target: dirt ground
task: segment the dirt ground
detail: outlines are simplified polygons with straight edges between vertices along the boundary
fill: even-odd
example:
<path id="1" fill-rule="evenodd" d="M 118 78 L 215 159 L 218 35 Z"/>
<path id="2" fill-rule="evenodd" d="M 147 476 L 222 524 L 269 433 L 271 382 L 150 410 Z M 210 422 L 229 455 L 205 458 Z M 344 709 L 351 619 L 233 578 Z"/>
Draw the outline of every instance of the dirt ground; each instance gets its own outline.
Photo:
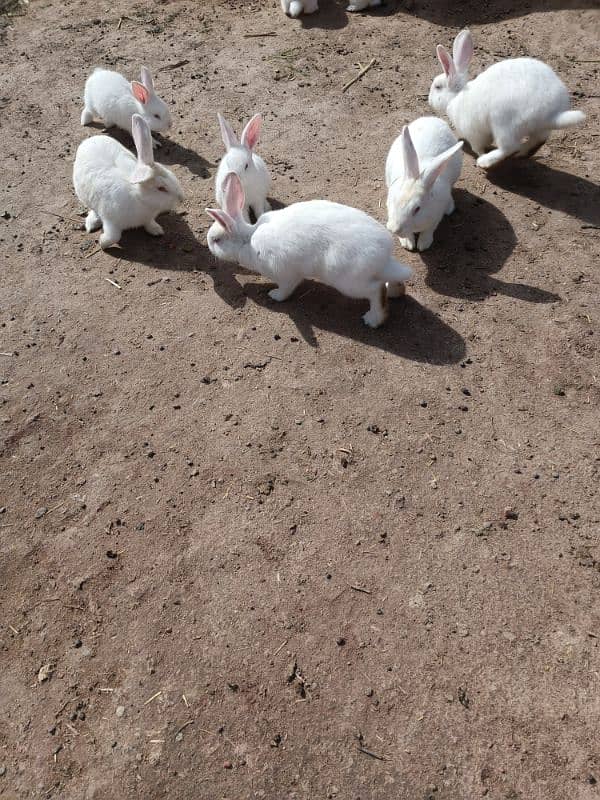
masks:
<path id="1" fill-rule="evenodd" d="M 348 15 L 342 3 L 322 1 L 322 14 L 298 22 L 285 19 L 275 0 L 141 3 L 39 0 L 2 30 L 0 272 L 0 797 L 8 799 L 347 800 L 589 800 L 600 792 L 600 541 L 598 409 L 599 106 L 600 13 L 596 2 L 402 1 L 366 15 Z M 425 113 L 430 79 L 439 72 L 433 50 L 469 23 L 476 39 L 475 71 L 504 56 L 540 55 L 558 71 L 589 118 L 584 128 L 557 133 L 531 162 L 511 162 L 486 178 L 468 154 L 456 194 L 457 212 L 439 228 L 435 246 L 423 255 L 396 252 L 416 269 L 407 299 L 394 301 L 388 325 L 374 332 L 361 323 L 365 305 L 308 282 L 284 305 L 271 302 L 263 279 L 214 261 L 205 245 L 215 169 L 222 150 L 215 114 L 220 109 L 238 126 L 258 109 L 266 117 L 260 150 L 274 173 L 273 198 L 283 203 L 320 196 L 358 206 L 384 220 L 384 156 L 403 123 Z M 95 253 L 97 235 L 86 234 L 71 183 L 72 158 L 81 139 L 98 131 L 79 127 L 83 83 L 93 64 L 109 65 L 133 77 L 142 62 L 154 68 L 157 87 L 177 117 L 159 157 L 176 171 L 188 196 L 181 213 L 166 215 L 162 241 L 131 231 L 111 253 Z M 378 64 L 344 94 L 340 88 L 372 57 Z"/>

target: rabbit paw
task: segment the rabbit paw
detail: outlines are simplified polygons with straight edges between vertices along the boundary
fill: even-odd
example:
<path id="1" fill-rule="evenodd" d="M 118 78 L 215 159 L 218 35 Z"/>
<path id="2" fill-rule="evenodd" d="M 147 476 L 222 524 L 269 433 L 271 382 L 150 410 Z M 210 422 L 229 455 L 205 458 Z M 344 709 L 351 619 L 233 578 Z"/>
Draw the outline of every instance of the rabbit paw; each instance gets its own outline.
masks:
<path id="1" fill-rule="evenodd" d="M 401 246 L 405 249 L 412 251 L 415 249 L 415 239 L 414 235 L 411 235 L 407 237 L 399 237 L 399 241 Z"/>
<path id="2" fill-rule="evenodd" d="M 488 169 L 503 161 L 510 154 L 497 148 L 486 154 L 478 157 L 476 162 L 478 166 L 484 169 Z"/>
<path id="3" fill-rule="evenodd" d="M 81 126 L 85 126 L 91 123 L 94 117 L 92 111 L 86 108 L 84 108 L 81 115 Z"/>
<path id="4" fill-rule="evenodd" d="M 161 225 L 159 225 L 155 220 L 151 220 L 153 221 L 148 222 L 144 227 L 146 231 L 150 234 L 154 236 L 159 236 L 164 234 L 164 230 Z"/>
<path id="5" fill-rule="evenodd" d="M 268 294 L 270 298 L 278 302 L 281 302 L 285 300 L 289 297 L 291 293 L 289 290 L 279 287 L 269 291 Z"/>
<path id="6" fill-rule="evenodd" d="M 96 211 L 90 210 L 86 218 L 85 223 L 85 229 L 88 233 L 98 229 L 102 224 L 100 217 L 94 212 Z"/>
<path id="7" fill-rule="evenodd" d="M 368 327 L 375 328 L 379 327 L 384 321 L 385 323 L 386 315 L 385 311 L 378 309 L 371 309 L 363 315 L 363 320 Z"/>
<path id="8" fill-rule="evenodd" d="M 420 232 L 419 236 L 417 248 L 419 252 L 425 251 L 432 245 L 433 241 L 433 232 L 431 231 Z"/>

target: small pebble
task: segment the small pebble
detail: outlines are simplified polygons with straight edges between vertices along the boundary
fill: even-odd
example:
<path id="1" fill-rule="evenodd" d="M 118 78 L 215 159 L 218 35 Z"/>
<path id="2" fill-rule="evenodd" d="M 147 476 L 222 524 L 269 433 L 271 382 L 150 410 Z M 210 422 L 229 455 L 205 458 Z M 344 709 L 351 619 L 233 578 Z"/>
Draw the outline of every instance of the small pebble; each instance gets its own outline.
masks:
<path id="1" fill-rule="evenodd" d="M 2 777 L 6 774 L 6 770 L 7 771 L 5 766 L 0 766 L 0 777 Z"/>
<path id="2" fill-rule="evenodd" d="M 124 716 L 125 712 L 125 707 L 121 705 L 116 707 L 116 716 L 120 718 Z"/>
<path id="3" fill-rule="evenodd" d="M 504 518 L 508 520 L 517 520 L 519 515 L 518 514 L 518 513 L 515 509 L 510 507 L 506 507 L 504 511 Z"/>
<path id="4" fill-rule="evenodd" d="M 38 519 L 42 518 L 48 511 L 49 510 L 45 507 L 41 507 L 36 511 L 35 516 L 35 518 Z"/>
<path id="5" fill-rule="evenodd" d="M 225 761 L 223 764 L 223 768 L 229 770 L 233 768 L 233 765 L 231 761 Z"/>
<path id="6" fill-rule="evenodd" d="M 340 646 L 344 646 L 346 643 L 346 641 L 344 637 L 338 637 L 336 640 L 337 645 Z"/>

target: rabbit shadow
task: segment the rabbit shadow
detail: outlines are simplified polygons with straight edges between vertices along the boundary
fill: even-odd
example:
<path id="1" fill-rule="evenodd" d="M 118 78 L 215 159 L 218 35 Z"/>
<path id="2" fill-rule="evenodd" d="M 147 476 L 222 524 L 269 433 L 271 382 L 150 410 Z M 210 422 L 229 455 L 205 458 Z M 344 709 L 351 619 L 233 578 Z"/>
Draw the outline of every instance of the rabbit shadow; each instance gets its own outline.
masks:
<path id="1" fill-rule="evenodd" d="M 463 189 L 454 189 L 456 211 L 449 217 L 445 217 L 439 227 L 432 248 L 419 254 L 427 268 L 426 283 L 431 289 L 442 295 L 476 301 L 481 301 L 493 294 L 502 294 L 523 301 L 541 303 L 558 302 L 559 296 L 536 287 L 524 284 L 508 283 L 492 276 L 501 269 L 514 250 L 517 241 L 515 233 L 510 223 L 503 213 L 492 204 Z"/>
<path id="2" fill-rule="evenodd" d="M 495 169 L 488 171 L 488 180 L 498 187 L 525 197 L 538 204 L 563 213 L 578 219 L 583 223 L 595 226 L 600 225 L 600 187 L 587 179 L 549 166 L 541 161 L 534 159 L 511 159 L 500 163 Z"/>
<path id="3" fill-rule="evenodd" d="M 158 217 L 158 221 L 164 229 L 164 236 L 154 237 L 142 229 L 124 231 L 119 247 L 109 251 L 124 261 L 141 264 L 156 270 L 179 272 L 204 272 L 212 278 L 214 290 L 231 308 L 242 308 L 246 302 L 246 297 L 242 286 L 235 277 L 233 266 L 217 262 L 206 245 L 197 238 L 182 214 L 175 212 L 168 212 Z"/>
<path id="4" fill-rule="evenodd" d="M 180 165 L 186 167 L 189 171 L 198 176 L 204 178 L 210 178 L 210 173 L 209 169 L 214 169 L 217 165 L 212 163 L 193 150 L 172 139 L 163 137 L 159 135 L 153 134 L 160 141 L 162 146 L 155 150 L 155 156 L 160 163 L 170 166 L 173 165 Z"/>
<path id="5" fill-rule="evenodd" d="M 327 30 L 336 30 L 344 28 L 348 25 L 348 16 L 344 6 L 346 5 L 345 0 L 320 0 L 319 5 L 319 10 L 311 14 L 307 14 L 301 15 L 299 19 L 303 29 L 312 29 L 321 28 Z M 341 1 L 345 5 L 340 5 Z"/>
<path id="6" fill-rule="evenodd" d="M 288 300 L 281 303 L 272 300 L 267 293 L 270 286 L 257 282 L 246 283 L 244 289 L 247 296 L 270 312 L 284 314 L 292 319 L 304 341 L 312 347 L 317 348 L 319 344 L 315 329 L 321 329 L 372 347 L 376 347 L 397 356 L 418 362 L 438 365 L 459 363 L 464 357 L 466 352 L 465 340 L 435 314 L 410 296 L 390 301 L 388 321 L 376 330 L 367 327 L 360 317 L 368 308 L 368 303 L 347 298 L 328 286 L 312 281 L 305 281 Z"/>
<path id="7" fill-rule="evenodd" d="M 387 0 L 389 4 L 394 4 L 397 10 L 439 25 L 453 25 L 460 28 L 475 24 L 493 23 L 503 19 L 515 18 L 538 12 L 568 10 L 589 9 L 598 8 L 597 0 L 521 0 L 517 3 L 512 0 L 491 0 L 487 2 L 471 3 L 464 0 L 394 0 Z"/>

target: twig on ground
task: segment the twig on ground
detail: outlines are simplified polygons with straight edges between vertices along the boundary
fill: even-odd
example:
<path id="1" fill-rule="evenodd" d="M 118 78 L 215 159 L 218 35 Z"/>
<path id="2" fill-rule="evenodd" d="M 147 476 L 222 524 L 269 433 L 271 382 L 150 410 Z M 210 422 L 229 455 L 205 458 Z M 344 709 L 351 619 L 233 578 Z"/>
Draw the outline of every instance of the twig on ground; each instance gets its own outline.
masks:
<path id="1" fill-rule="evenodd" d="M 384 761 L 390 760 L 385 757 L 375 753 L 359 745 L 358 751 L 373 758 L 377 760 Z"/>
<path id="2" fill-rule="evenodd" d="M 168 64 L 158 69 L 158 72 L 166 71 L 175 69 L 186 65 L 191 62 L 187 59 L 185 59 L 180 61 L 173 64 Z"/>
<path id="3" fill-rule="evenodd" d="M 342 89 L 342 93 L 347 91 L 350 87 L 364 76 L 377 62 L 376 58 L 372 58 L 370 62 L 365 66 L 361 68 L 359 73 L 353 78 L 344 85 Z"/>
<path id="4" fill-rule="evenodd" d="M 244 38 L 255 38 L 268 37 L 272 37 L 277 35 L 275 31 L 268 31 L 270 32 L 244 34 Z"/>

